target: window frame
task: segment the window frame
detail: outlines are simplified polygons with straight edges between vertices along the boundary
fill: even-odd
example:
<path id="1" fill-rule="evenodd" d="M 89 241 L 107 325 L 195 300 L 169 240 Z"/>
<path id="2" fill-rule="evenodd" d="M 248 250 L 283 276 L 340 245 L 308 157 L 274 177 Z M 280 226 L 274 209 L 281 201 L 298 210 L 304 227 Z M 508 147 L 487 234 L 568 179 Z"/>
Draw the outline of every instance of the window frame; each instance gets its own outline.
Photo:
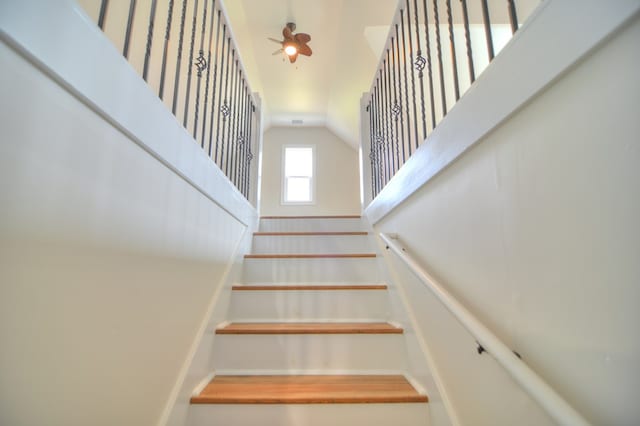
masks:
<path id="1" fill-rule="evenodd" d="M 315 144 L 284 144 L 282 147 L 281 161 L 282 165 L 281 170 L 281 205 L 315 205 L 316 203 L 316 146 Z M 290 201 L 286 200 L 287 189 L 286 162 L 286 156 L 287 148 L 311 148 L 312 162 L 312 168 L 310 180 L 310 201 Z"/>

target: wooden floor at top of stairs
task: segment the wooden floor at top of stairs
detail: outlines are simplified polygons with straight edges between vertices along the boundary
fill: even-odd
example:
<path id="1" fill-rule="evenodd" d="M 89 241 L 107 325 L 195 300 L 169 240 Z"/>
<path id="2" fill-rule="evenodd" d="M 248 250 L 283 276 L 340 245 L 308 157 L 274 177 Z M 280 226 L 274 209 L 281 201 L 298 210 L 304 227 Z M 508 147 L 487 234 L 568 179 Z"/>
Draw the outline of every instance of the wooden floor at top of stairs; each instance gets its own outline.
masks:
<path id="1" fill-rule="evenodd" d="M 335 231 L 323 232 L 320 231 L 316 232 L 254 232 L 253 235 L 256 236 L 365 236 L 369 233 L 365 231 Z"/>
<path id="2" fill-rule="evenodd" d="M 359 219 L 362 217 L 359 215 L 321 215 L 317 216 L 261 216 L 260 219 Z"/>
<path id="3" fill-rule="evenodd" d="M 246 291 L 257 291 L 300 290 L 308 291 L 323 290 L 386 290 L 388 285 L 382 284 L 331 284 L 325 285 L 321 284 L 313 285 L 288 285 L 233 285 L 231 290 Z"/>
<path id="4" fill-rule="evenodd" d="M 247 259 L 301 259 L 324 258 L 375 258 L 377 254 L 373 253 L 346 253 L 324 254 L 300 253 L 292 253 L 288 254 L 246 254 L 244 257 Z"/>
<path id="5" fill-rule="evenodd" d="M 428 397 L 417 392 L 404 376 L 398 375 L 284 375 L 282 376 L 215 376 L 200 394 L 191 398 L 191 404 L 312 404 L 335 403 L 428 403 Z"/>
<path id="6" fill-rule="evenodd" d="M 342 323 L 320 322 L 322 323 L 306 322 L 284 322 L 262 323 L 249 322 L 245 323 L 230 323 L 221 328 L 216 329 L 216 334 L 237 334 L 270 335 L 293 334 L 403 334 L 403 329 L 385 322 L 379 322 L 375 323 L 371 322 L 361 323 L 356 322 Z"/>

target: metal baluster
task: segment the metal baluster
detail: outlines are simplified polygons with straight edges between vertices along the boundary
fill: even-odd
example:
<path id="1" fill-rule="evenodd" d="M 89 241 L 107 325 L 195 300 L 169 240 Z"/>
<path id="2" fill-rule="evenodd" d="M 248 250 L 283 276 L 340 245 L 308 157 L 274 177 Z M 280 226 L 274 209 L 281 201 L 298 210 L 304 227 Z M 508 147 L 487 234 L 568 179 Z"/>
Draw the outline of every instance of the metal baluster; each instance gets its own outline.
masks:
<path id="1" fill-rule="evenodd" d="M 467 4 L 466 0 L 460 0 L 462 5 L 463 19 L 466 41 L 466 50 L 467 54 L 468 66 L 470 77 L 470 81 L 472 84 L 475 80 L 475 75 L 473 59 L 472 52 L 471 39 L 468 14 Z"/>
<path id="2" fill-rule="evenodd" d="M 383 60 L 383 69 L 381 72 L 381 103 L 382 115 L 384 123 L 383 135 L 384 139 L 383 141 L 384 161 L 385 166 L 384 167 L 384 182 L 385 186 L 388 180 L 390 168 L 388 152 L 389 141 L 390 137 L 389 132 L 389 123 L 390 119 L 387 115 L 387 100 L 386 73 L 386 62 L 387 61 Z"/>
<path id="3" fill-rule="evenodd" d="M 384 170 L 384 160 L 383 156 L 384 142 L 384 136 L 383 110 L 381 106 L 381 84 L 379 79 L 375 88 L 376 100 L 376 113 L 377 117 L 376 120 L 377 124 L 376 143 L 376 153 L 378 173 L 377 171 L 378 179 L 377 183 L 378 193 L 383 189 Z"/>
<path id="4" fill-rule="evenodd" d="M 243 145 L 240 159 L 240 163 L 242 168 L 242 172 L 240 175 L 239 188 L 243 194 L 244 186 L 244 177 L 246 173 L 246 166 L 245 159 L 247 155 L 248 146 L 251 142 L 249 136 L 249 130 L 251 114 L 251 94 L 247 87 L 247 92 L 245 100 L 246 105 L 245 108 L 245 122 L 244 124 L 245 142 Z"/>
<path id="5" fill-rule="evenodd" d="M 428 20 L 428 10 L 426 0 L 423 0 L 423 7 L 425 26 L 425 39 L 427 59 L 427 64 L 430 100 L 431 122 L 432 124 L 431 129 L 433 130 L 436 126 L 435 103 L 435 96 L 433 84 L 432 60 L 431 55 L 430 38 Z M 424 137 L 426 138 L 427 135 L 425 131 Z"/>
<path id="6" fill-rule="evenodd" d="M 514 34 L 518 29 L 518 21 L 516 11 L 515 1 L 513 0 L 507 0 L 509 12 L 510 24 L 511 24 L 512 34 Z"/>
<path id="7" fill-rule="evenodd" d="M 228 178 L 229 174 L 229 169 L 230 153 L 234 144 L 233 127 L 234 113 L 236 101 L 234 97 L 234 91 L 236 83 L 237 78 L 238 62 L 235 56 L 235 48 L 232 55 L 232 77 L 230 87 L 230 116 L 227 122 L 227 129 L 228 127 L 227 136 L 227 149 L 226 153 L 225 174 Z"/>
<path id="8" fill-rule="evenodd" d="M 390 106 L 391 107 L 390 112 L 393 119 L 392 125 L 394 126 L 392 130 L 395 130 L 395 145 L 392 149 L 392 153 L 394 156 L 394 174 L 399 168 L 399 145 L 398 122 L 400 111 L 398 101 L 398 86 L 396 80 L 396 66 L 397 62 L 395 52 L 394 36 L 390 38 L 391 46 L 389 65 L 390 67 L 390 84 L 389 86 L 392 91 L 392 98 Z"/>
<path id="9" fill-rule="evenodd" d="M 104 30 L 104 24 L 105 22 L 108 5 L 108 0 L 102 0 L 100 5 L 98 21 L 98 25 L 101 30 Z"/>
<path id="10" fill-rule="evenodd" d="M 376 196 L 381 188 L 382 171 L 381 164 L 382 164 L 380 148 L 382 138 L 381 133 L 381 118 L 380 114 L 379 101 L 379 79 L 376 79 L 376 84 L 373 91 L 374 97 L 374 111 L 375 109 L 374 122 L 375 133 L 374 136 L 374 144 L 376 163 Z"/>
<path id="11" fill-rule="evenodd" d="M 494 57 L 494 50 L 491 29 L 489 10 L 487 0 L 481 0 L 482 6 L 482 10 L 485 33 L 486 38 L 489 61 L 491 61 Z"/>
<path id="12" fill-rule="evenodd" d="M 366 107 L 366 111 L 368 114 L 369 123 L 370 149 L 369 155 L 370 165 L 370 173 L 371 193 L 372 199 L 375 198 L 374 170 L 374 142 L 373 118 L 372 104 L 372 100 L 370 99 Z"/>
<path id="13" fill-rule="evenodd" d="M 405 101 L 406 115 L 407 119 L 405 120 L 407 125 L 406 130 L 408 146 L 408 156 L 410 157 L 412 153 L 411 134 L 411 119 L 409 105 L 409 87 L 407 73 L 407 54 L 405 36 L 404 11 L 402 8 L 400 12 L 401 16 L 401 30 L 402 34 L 403 64 L 404 84 L 406 91 Z M 403 144 L 403 163 L 404 161 L 404 142 Z M 412 61 L 409 63 L 412 64 Z"/>
<path id="14" fill-rule="evenodd" d="M 428 64 L 429 78 L 431 78 L 431 71 L 430 73 L 431 66 L 428 41 L 429 37 L 427 24 L 425 23 L 425 28 L 427 40 L 427 58 L 425 59 L 422 55 L 420 40 L 420 31 L 418 11 L 417 4 L 417 0 L 414 0 L 415 15 L 414 15 L 417 46 L 417 54 L 415 64 L 414 64 L 418 72 L 420 92 L 420 96 L 422 132 L 422 138 L 425 138 L 427 133 L 426 126 L 426 113 L 425 106 L 423 72 L 425 65 Z M 416 150 L 418 147 L 420 142 L 420 138 L 416 136 Z M 425 13 L 425 21 L 426 23 L 426 11 Z"/>
<path id="15" fill-rule="evenodd" d="M 438 0 L 433 0 L 434 10 L 434 15 L 436 38 L 436 46 L 438 59 L 438 63 L 440 78 L 440 85 L 442 108 L 442 116 L 444 117 L 447 113 L 446 98 L 443 66 L 441 45 L 439 24 L 439 20 L 438 5 L 437 7 Z"/>
<path id="16" fill-rule="evenodd" d="M 207 62 L 208 65 L 207 70 L 205 86 L 205 92 L 203 117 L 202 128 L 202 139 L 201 148 L 205 149 L 204 148 L 208 107 L 208 100 L 209 88 L 211 65 L 211 55 L 213 35 L 214 22 L 215 10 L 215 0 L 213 0 L 212 5 L 212 11 L 210 16 L 209 37 L 208 47 Z M 209 134 L 209 146 L 208 151 L 210 157 L 211 145 L 211 134 Z M 219 29 L 219 13 L 218 15 L 218 31 Z M 213 103 L 213 97 L 212 100 Z M 213 110 L 213 104 L 212 107 Z"/>
<path id="17" fill-rule="evenodd" d="M 446 0 L 446 8 L 447 14 L 450 43 L 451 54 L 452 60 L 452 68 L 454 83 L 454 90 L 456 102 L 460 98 L 459 87 L 458 74 L 456 53 L 455 44 L 454 34 L 453 29 L 453 20 L 451 6 L 451 0 Z"/>
<path id="18" fill-rule="evenodd" d="M 241 165 L 242 153 L 246 140 L 245 124 L 246 118 L 246 109 L 247 91 L 246 82 L 244 79 L 242 83 L 241 98 L 241 109 L 239 127 L 239 141 L 237 151 L 236 161 L 236 165 L 234 177 L 234 184 L 239 188 L 239 177 L 241 173 Z"/>
<path id="19" fill-rule="evenodd" d="M 212 154 L 213 140 L 213 134 L 214 118 L 216 114 L 215 103 L 216 85 L 218 74 L 217 72 L 218 68 L 219 38 L 220 32 L 221 16 L 221 12 L 219 9 L 217 15 L 218 17 L 216 35 L 216 39 L 215 43 L 216 45 L 214 59 L 214 68 L 212 88 L 211 107 L 211 114 L 209 136 L 209 140 L 208 155 L 211 159 Z M 223 41 L 224 39 L 224 33 L 223 35 Z"/>
<path id="20" fill-rule="evenodd" d="M 402 85 L 400 71 L 400 62 L 399 37 L 398 24 L 395 24 L 395 28 L 396 36 L 395 41 L 394 60 L 396 63 L 396 69 L 394 72 L 394 86 L 397 86 L 397 91 L 398 93 L 394 107 L 399 112 L 395 114 L 396 126 L 398 126 L 398 120 L 399 122 L 399 136 L 398 134 L 398 130 L 396 130 L 396 139 L 400 136 L 402 151 L 402 163 L 400 163 L 400 141 L 397 140 L 396 151 L 398 162 L 398 170 L 405 161 L 405 140 L 403 126 L 402 101 Z M 396 78 L 396 70 L 397 72 L 397 81 Z"/>
<path id="21" fill-rule="evenodd" d="M 165 79 L 168 48 L 173 11 L 173 0 L 169 0 L 168 5 L 168 15 L 164 41 L 163 54 L 162 60 L 160 81 L 159 94 L 160 99 L 163 99 Z"/>
<path id="22" fill-rule="evenodd" d="M 232 155 L 231 175 L 230 179 L 233 180 L 237 166 L 237 157 L 241 139 L 242 137 L 240 130 L 240 124 L 242 101 L 242 89 L 244 74 L 241 68 L 237 84 L 236 91 L 236 104 L 237 106 L 235 111 L 234 126 L 235 127 L 234 134 L 234 142 L 235 146 Z"/>
<path id="23" fill-rule="evenodd" d="M 222 90 L 223 79 L 222 74 L 219 83 L 218 106 L 217 110 L 216 131 L 216 138 L 215 153 L 214 162 L 219 165 L 218 160 L 218 156 L 220 141 L 220 116 L 222 112 Z M 222 48 L 221 59 L 221 66 L 220 70 L 223 71 L 225 66 L 225 47 L 226 27 L 226 23 L 223 26 Z"/>
<path id="24" fill-rule="evenodd" d="M 411 17 L 410 4 L 409 0 L 405 0 L 406 7 L 407 13 L 407 25 L 410 57 L 412 94 L 413 116 L 413 120 L 408 120 L 409 122 L 413 122 L 414 136 L 415 142 L 416 148 L 419 144 L 418 127 L 418 120 L 416 100 L 415 74 L 413 70 L 414 63 L 413 48 L 412 34 L 411 25 Z M 407 108 L 407 114 L 409 114 L 408 106 Z M 415 12 L 417 16 L 417 8 Z M 411 143 L 410 145 L 410 153 L 411 151 Z"/>
<path id="25" fill-rule="evenodd" d="M 252 101 L 251 103 L 249 123 L 249 142 L 247 147 L 246 160 L 246 170 L 245 177 L 246 175 L 245 191 L 244 193 L 246 198 L 248 198 L 250 186 L 251 174 L 251 162 L 253 158 L 253 154 L 251 149 L 252 145 L 253 122 L 253 118 L 255 111 L 255 107 Z"/>
<path id="26" fill-rule="evenodd" d="M 219 165 L 222 171 L 223 167 L 226 140 L 225 135 L 226 134 L 225 129 L 226 120 L 229 113 L 228 99 L 229 73 L 229 68 L 231 45 L 230 47 L 231 38 L 227 36 L 227 53 L 225 75 L 225 93 L 224 102 L 221 107 L 223 125 L 222 126 L 221 151 L 220 157 L 220 161 Z"/>
<path id="27" fill-rule="evenodd" d="M 136 0 L 131 0 L 130 2 L 127 23 L 125 33 L 125 37 L 123 49 L 123 56 L 128 59 L 128 55 L 129 51 L 131 35 L 132 28 L 136 3 Z"/>
<path id="28" fill-rule="evenodd" d="M 147 37 L 145 56 L 143 68 L 143 79 L 147 82 L 149 64 L 150 60 L 152 43 L 154 24 L 156 9 L 157 0 L 152 0 L 151 4 Z"/>
<path id="29" fill-rule="evenodd" d="M 388 92 L 387 96 L 389 119 L 389 150 L 391 162 L 391 166 L 390 169 L 391 173 L 389 177 L 390 178 L 394 176 L 397 169 L 395 167 L 394 148 L 393 141 L 394 143 L 394 135 L 396 140 L 397 138 L 397 123 L 394 119 L 392 122 L 393 107 L 391 79 L 391 72 L 392 68 L 391 59 L 391 53 L 389 49 L 387 49 L 387 59 L 386 63 L 387 67 L 386 73 L 387 79 L 387 88 Z M 396 131 L 395 136 L 394 133 L 394 121 L 396 125 Z M 391 40 L 391 44 L 393 47 L 393 37 Z"/>
<path id="30" fill-rule="evenodd" d="M 174 91 L 172 103 L 172 112 L 177 118 L 177 104 L 179 88 L 179 83 L 182 54 L 183 45 L 184 37 L 184 32 L 186 13 L 186 8 L 187 0 L 183 0 L 182 6 L 181 17 L 180 31 L 178 47 L 176 65 L 176 69 L 174 83 Z"/>
<path id="31" fill-rule="evenodd" d="M 194 6 L 194 10 L 192 22 L 191 42 L 190 49 L 190 53 L 188 63 L 188 73 L 186 90 L 185 105 L 183 121 L 183 127 L 187 128 L 189 106 L 189 102 L 191 86 L 192 69 L 194 48 L 195 42 L 195 36 L 197 24 L 197 16 L 198 0 L 195 0 Z"/>
<path id="32" fill-rule="evenodd" d="M 208 68 L 208 64 L 204 56 L 204 44 L 206 24 L 208 0 L 204 0 L 203 20 L 202 21 L 200 46 L 197 58 L 193 65 L 196 66 L 197 72 L 197 80 L 196 95 L 194 119 L 193 137 L 197 142 L 197 134 L 200 98 L 200 93 L 202 77 L 202 72 Z M 202 148 L 204 145 L 204 135 L 203 133 L 202 142 Z"/>

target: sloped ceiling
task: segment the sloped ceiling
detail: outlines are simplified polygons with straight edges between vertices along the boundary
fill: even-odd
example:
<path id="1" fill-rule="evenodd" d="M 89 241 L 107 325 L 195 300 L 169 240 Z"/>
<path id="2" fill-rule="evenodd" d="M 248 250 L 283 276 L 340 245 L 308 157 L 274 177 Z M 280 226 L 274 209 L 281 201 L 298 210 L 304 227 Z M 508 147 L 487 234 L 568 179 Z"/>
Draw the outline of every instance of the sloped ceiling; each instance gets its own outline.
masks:
<path id="1" fill-rule="evenodd" d="M 237 43 L 253 90 L 259 92 L 262 98 L 266 128 L 273 125 L 292 125 L 292 120 L 302 120 L 304 125 L 325 126 L 352 146 L 357 147 L 359 131 L 359 108 L 361 95 L 369 89 L 398 0 L 227 0 L 225 4 Z M 300 56 L 295 64 L 291 64 L 281 55 L 271 55 L 280 47 L 266 37 L 281 38 L 282 29 L 287 22 L 294 22 L 297 27 L 296 32 L 310 33 L 312 39 L 309 44 L 313 51 L 312 57 Z"/>

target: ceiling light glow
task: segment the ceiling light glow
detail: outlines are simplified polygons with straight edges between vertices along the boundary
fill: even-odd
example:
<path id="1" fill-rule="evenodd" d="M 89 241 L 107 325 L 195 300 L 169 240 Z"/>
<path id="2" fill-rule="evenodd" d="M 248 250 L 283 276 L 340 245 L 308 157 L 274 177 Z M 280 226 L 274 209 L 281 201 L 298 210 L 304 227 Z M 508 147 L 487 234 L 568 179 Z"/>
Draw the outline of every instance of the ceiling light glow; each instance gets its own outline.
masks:
<path id="1" fill-rule="evenodd" d="M 290 44 L 286 46 L 285 45 L 284 51 L 288 56 L 292 56 L 296 54 L 297 53 L 297 49 L 294 45 Z"/>

